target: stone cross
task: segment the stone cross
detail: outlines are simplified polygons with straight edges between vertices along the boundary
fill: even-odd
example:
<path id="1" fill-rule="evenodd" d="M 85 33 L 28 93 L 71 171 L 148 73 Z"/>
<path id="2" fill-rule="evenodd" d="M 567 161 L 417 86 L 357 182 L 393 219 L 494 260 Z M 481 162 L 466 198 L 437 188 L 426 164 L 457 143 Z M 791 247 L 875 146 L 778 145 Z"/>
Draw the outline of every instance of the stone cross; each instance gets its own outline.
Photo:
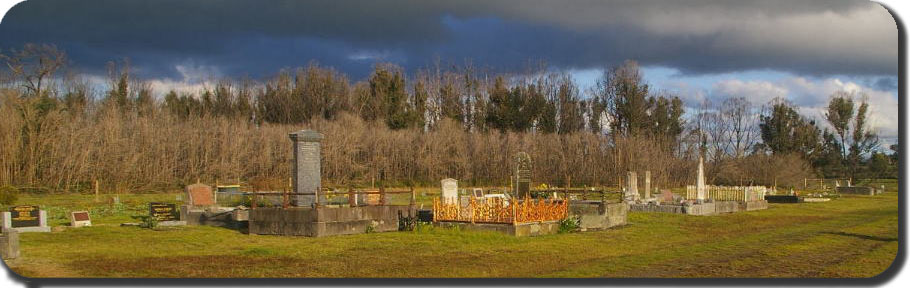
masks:
<path id="1" fill-rule="evenodd" d="M 513 184 L 514 197 L 520 199 L 527 197 L 530 197 L 532 161 L 531 158 L 526 152 L 520 152 L 516 155 L 515 162 L 515 172 Z"/>
<path id="2" fill-rule="evenodd" d="M 447 204 L 452 204 L 458 201 L 458 189 L 457 180 L 450 178 L 445 179 L 441 180 L 441 199 L 442 203 Z"/>
<path id="3" fill-rule="evenodd" d="M 648 171 L 645 171 L 645 194 L 644 198 L 647 199 L 651 198 L 651 173 L 648 169 Z"/>
<path id="4" fill-rule="evenodd" d="M 288 134 L 293 144 L 294 154 L 294 162 L 292 166 L 294 193 L 311 193 L 318 192 L 321 186 L 321 141 L 323 138 L 323 134 L 310 130 L 302 130 Z M 309 207 L 315 203 L 315 199 L 314 195 L 298 195 L 294 198 L 297 206 Z"/>
<path id="5" fill-rule="evenodd" d="M 696 195 L 698 200 L 703 200 L 707 199 L 707 190 L 705 184 L 704 166 L 703 159 L 700 155 L 699 160 L 696 184 Z"/>

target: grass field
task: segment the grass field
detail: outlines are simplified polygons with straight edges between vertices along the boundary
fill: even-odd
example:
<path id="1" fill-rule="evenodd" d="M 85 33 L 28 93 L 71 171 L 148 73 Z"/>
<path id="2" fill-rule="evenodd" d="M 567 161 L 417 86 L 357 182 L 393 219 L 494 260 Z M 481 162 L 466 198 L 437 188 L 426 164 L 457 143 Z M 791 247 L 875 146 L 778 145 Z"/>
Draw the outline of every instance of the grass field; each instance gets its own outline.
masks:
<path id="1" fill-rule="evenodd" d="M 318 238 L 248 235 L 229 229 L 210 227 L 174 227 L 151 229 L 118 226 L 122 222 L 136 222 L 128 215 L 145 213 L 144 203 L 151 201 L 174 201 L 175 194 L 121 195 L 123 205 L 94 204 L 92 195 L 24 197 L 19 203 L 37 204 L 63 211 L 92 205 L 94 227 L 74 229 L 57 229 L 52 233 L 20 233 L 21 257 L 7 262 L 13 271 L 27 277 L 872 277 L 885 270 L 892 262 L 898 250 L 898 201 L 896 183 L 888 183 L 887 193 L 877 196 L 847 196 L 824 203 L 772 204 L 768 210 L 704 217 L 650 213 L 631 213 L 628 226 L 604 231 L 561 234 L 526 238 L 517 238 L 491 232 L 475 232 L 426 227 L 413 232 L 392 232 Z M 56 219 L 52 210 L 51 225 L 65 225 L 65 219 Z"/>

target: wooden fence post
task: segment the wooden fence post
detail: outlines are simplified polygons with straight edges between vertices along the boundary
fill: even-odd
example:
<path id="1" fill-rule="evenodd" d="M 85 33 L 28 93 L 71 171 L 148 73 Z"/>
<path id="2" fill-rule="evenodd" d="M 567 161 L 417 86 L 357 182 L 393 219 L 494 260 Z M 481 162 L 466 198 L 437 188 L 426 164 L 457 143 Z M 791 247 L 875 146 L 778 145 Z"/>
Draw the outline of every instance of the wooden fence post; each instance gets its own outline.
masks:
<path id="1" fill-rule="evenodd" d="M 94 186 L 95 202 L 99 202 L 100 201 L 99 188 L 99 182 L 96 178 L 94 181 Z"/>

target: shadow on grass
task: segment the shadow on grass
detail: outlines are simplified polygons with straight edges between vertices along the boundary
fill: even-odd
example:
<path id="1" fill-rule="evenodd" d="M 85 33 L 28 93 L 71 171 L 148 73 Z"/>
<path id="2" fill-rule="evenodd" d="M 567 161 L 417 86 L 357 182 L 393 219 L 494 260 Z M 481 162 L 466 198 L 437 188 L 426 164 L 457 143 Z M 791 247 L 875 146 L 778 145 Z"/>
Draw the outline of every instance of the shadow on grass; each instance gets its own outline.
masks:
<path id="1" fill-rule="evenodd" d="M 843 232 L 823 232 L 821 233 L 825 234 L 854 237 L 859 238 L 866 240 L 880 241 L 887 242 L 898 241 L 898 238 L 882 237 L 867 235 L 851 233 Z"/>

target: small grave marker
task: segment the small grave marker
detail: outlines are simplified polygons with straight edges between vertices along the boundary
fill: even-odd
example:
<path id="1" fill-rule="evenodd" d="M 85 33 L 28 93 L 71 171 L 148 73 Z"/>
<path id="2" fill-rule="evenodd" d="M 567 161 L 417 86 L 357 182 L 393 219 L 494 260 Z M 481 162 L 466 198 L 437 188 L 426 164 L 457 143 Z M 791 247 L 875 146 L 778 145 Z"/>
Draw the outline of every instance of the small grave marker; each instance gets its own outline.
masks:
<path id="1" fill-rule="evenodd" d="M 70 213 L 71 227 L 82 227 L 91 226 L 90 214 L 86 211 L 75 211 Z"/>
<path id="2" fill-rule="evenodd" d="M 473 190 L 473 194 L 475 198 L 483 198 L 484 196 L 483 190 L 479 188 L 474 188 Z"/>
<path id="3" fill-rule="evenodd" d="M 149 216 L 159 221 L 174 221 L 178 220 L 176 204 L 170 203 L 159 203 L 153 202 L 149 204 Z"/>

